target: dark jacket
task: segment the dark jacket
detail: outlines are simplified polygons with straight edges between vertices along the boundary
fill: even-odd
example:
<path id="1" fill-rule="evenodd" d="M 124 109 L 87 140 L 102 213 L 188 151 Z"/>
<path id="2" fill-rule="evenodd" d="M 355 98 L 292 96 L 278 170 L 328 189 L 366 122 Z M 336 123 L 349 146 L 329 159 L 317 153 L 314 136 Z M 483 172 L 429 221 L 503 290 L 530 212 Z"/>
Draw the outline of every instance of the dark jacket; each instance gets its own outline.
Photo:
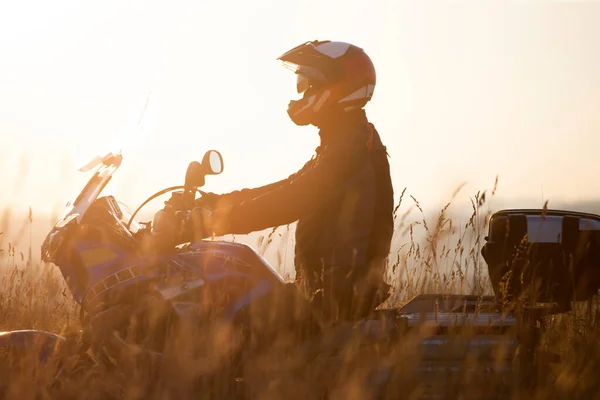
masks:
<path id="1" fill-rule="evenodd" d="M 330 118 L 328 123 L 320 126 L 321 143 L 312 159 L 305 164 L 298 172 L 281 181 L 261 187 L 236 191 L 220 196 L 218 208 L 216 215 L 221 217 L 225 227 L 221 233 L 243 234 L 297 222 L 295 253 L 295 263 L 297 278 L 303 276 L 310 279 L 310 275 L 334 266 L 344 270 L 353 270 L 362 274 L 374 259 L 387 257 L 393 232 L 393 191 L 386 151 L 375 128 L 367 120 L 363 109 L 344 114 L 338 118 Z"/>

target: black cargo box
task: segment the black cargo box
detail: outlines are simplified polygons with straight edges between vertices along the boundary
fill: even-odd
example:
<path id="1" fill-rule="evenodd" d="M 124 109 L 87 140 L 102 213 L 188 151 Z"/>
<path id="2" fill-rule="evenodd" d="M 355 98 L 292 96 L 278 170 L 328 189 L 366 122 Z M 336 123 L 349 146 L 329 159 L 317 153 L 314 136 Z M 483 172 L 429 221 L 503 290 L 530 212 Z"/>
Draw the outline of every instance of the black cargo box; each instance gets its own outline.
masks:
<path id="1" fill-rule="evenodd" d="M 496 212 L 490 218 L 488 232 L 481 253 L 487 264 L 491 282 L 496 295 L 510 301 L 515 300 L 527 291 L 528 299 L 535 298 L 535 303 L 554 303 L 559 307 L 570 308 L 570 302 L 587 300 L 597 293 L 600 286 L 600 216 L 592 214 L 558 210 L 528 209 L 509 209 Z"/>

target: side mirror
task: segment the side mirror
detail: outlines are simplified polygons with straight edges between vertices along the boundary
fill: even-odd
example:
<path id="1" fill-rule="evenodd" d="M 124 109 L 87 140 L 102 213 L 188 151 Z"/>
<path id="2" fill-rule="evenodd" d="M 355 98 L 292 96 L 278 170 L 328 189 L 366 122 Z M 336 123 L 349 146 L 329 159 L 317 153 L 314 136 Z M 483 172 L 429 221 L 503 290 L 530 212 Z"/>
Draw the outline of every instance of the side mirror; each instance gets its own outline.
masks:
<path id="1" fill-rule="evenodd" d="M 217 175 L 223 173 L 224 165 L 222 155 L 218 151 L 214 150 L 208 150 L 204 155 L 202 161 L 202 165 L 204 168 L 204 173 L 208 175 Z"/>
<path id="2" fill-rule="evenodd" d="M 221 154 L 215 150 L 209 150 L 204 154 L 202 162 L 192 161 L 188 166 L 185 177 L 184 191 L 186 194 L 184 203 L 189 203 L 189 197 L 193 202 L 194 188 L 198 188 L 204 186 L 205 182 L 205 175 L 219 175 L 223 170 L 223 162 Z"/>

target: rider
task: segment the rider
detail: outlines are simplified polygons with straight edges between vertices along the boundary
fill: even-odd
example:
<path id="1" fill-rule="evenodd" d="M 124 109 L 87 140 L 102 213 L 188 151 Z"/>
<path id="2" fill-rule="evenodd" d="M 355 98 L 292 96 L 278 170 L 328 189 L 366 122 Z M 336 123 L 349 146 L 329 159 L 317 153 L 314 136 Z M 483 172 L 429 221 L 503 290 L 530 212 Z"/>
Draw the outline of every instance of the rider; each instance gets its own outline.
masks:
<path id="1" fill-rule="evenodd" d="M 277 59 L 297 74 L 297 90 L 303 98 L 289 103 L 288 115 L 295 124 L 302 126 L 311 124 L 319 128 L 320 144 L 314 156 L 297 172 L 285 179 L 265 186 L 218 195 L 212 193 L 197 200 L 197 207 L 193 213 L 197 238 L 230 234 L 243 234 L 297 222 L 295 256 L 296 282 L 327 316 L 333 318 L 350 318 L 363 317 L 388 298 L 390 286 L 384 281 L 385 264 L 390 248 L 393 231 L 393 192 L 386 149 L 373 125 L 369 123 L 363 108 L 373 95 L 377 75 L 371 60 L 363 50 L 349 43 L 332 41 L 312 41 L 300 45 L 286 52 Z"/>

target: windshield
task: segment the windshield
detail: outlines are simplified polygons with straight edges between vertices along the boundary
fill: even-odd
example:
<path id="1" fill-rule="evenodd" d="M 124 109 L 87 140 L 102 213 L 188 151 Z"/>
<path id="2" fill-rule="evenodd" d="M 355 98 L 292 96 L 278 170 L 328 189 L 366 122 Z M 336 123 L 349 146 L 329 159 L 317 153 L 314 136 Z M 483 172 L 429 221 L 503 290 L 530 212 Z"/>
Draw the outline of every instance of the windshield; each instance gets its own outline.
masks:
<path id="1" fill-rule="evenodd" d="M 66 209 L 61 216 L 55 226 L 57 228 L 74 219 L 79 223 L 89 208 L 99 196 L 121 164 L 123 148 L 133 144 L 134 139 L 140 135 L 144 127 L 144 121 L 150 98 L 149 94 L 140 115 L 126 130 L 124 135 L 119 135 L 116 143 L 109 147 L 113 149 L 118 148 L 119 150 L 106 152 L 103 156 L 95 155 L 79 168 L 80 173 L 95 170 L 94 174 L 75 199 L 71 199 L 67 204 Z M 138 228 L 137 224 L 134 228 Z"/>
<path id="2" fill-rule="evenodd" d="M 63 214 L 54 227 L 58 227 L 75 218 L 79 223 L 90 206 L 99 196 L 102 191 L 106 186 L 120 165 L 123 157 L 119 154 L 116 155 L 110 154 L 101 159 L 95 161 L 96 165 L 89 163 L 85 166 L 89 169 L 97 168 L 97 170 L 75 199 L 67 203 L 67 207 Z"/>

